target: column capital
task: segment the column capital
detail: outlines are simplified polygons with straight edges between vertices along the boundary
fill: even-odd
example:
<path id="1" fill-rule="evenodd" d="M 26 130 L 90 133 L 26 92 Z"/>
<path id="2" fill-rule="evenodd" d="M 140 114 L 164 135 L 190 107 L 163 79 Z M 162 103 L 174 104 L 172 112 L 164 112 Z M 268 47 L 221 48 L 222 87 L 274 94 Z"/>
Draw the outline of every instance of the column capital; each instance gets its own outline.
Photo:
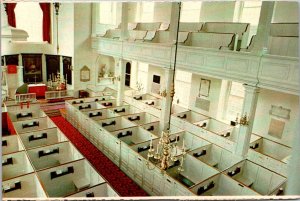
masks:
<path id="1" fill-rule="evenodd" d="M 245 89 L 246 94 L 247 92 L 250 93 L 259 93 L 260 92 L 260 88 L 259 87 L 247 84 L 243 84 L 243 85 Z"/>

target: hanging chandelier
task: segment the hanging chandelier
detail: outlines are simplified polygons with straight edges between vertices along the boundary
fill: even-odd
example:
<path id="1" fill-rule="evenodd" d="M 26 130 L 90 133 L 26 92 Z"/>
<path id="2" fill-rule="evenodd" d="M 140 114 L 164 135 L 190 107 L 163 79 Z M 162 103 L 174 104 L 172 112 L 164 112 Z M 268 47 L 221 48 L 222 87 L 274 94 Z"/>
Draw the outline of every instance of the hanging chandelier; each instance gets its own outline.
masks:
<path id="1" fill-rule="evenodd" d="M 146 164 L 149 169 L 154 169 L 157 165 L 162 172 L 172 167 L 179 165 L 178 171 L 184 171 L 183 164 L 184 159 L 186 154 L 185 144 L 184 143 L 184 138 L 182 142 L 182 147 L 178 146 L 179 137 L 177 134 L 175 138 L 171 140 L 170 129 L 170 122 L 172 106 L 172 103 L 174 95 L 174 87 L 175 73 L 178 43 L 179 27 L 180 18 L 181 2 L 179 2 L 178 18 L 177 25 L 177 31 L 175 47 L 175 51 L 174 66 L 173 68 L 174 72 L 172 76 L 172 82 L 171 89 L 168 95 L 165 89 L 162 97 L 166 97 L 169 95 L 171 99 L 168 127 L 164 132 L 163 130 L 155 151 L 152 140 L 151 138 L 150 147 L 148 151 Z M 152 168 L 150 168 L 150 162 L 156 165 Z"/>
<path id="2" fill-rule="evenodd" d="M 59 54 L 59 40 L 58 35 L 59 37 L 58 24 L 58 19 L 59 11 L 61 3 L 60 3 L 54 2 L 56 3 L 53 3 L 55 11 L 56 17 L 56 29 L 57 43 L 57 54 Z"/>

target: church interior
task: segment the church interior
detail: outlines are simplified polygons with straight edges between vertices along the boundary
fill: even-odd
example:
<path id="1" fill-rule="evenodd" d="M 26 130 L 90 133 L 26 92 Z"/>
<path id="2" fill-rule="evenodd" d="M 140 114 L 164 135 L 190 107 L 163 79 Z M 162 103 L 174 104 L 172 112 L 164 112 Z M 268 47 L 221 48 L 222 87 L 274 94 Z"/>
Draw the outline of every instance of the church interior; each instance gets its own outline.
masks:
<path id="1" fill-rule="evenodd" d="M 81 2 L 1 2 L 2 160 L 2 195 L 4 199 L 17 198 L 45 198 L 134 197 L 159 196 L 190 196 L 194 199 L 205 199 L 207 195 L 219 198 L 226 196 L 256 196 L 277 198 L 300 197 L 299 67 L 299 9 L 297 1 L 198 1 L 166 2 L 148 1 L 126 2 L 117 1 Z"/>

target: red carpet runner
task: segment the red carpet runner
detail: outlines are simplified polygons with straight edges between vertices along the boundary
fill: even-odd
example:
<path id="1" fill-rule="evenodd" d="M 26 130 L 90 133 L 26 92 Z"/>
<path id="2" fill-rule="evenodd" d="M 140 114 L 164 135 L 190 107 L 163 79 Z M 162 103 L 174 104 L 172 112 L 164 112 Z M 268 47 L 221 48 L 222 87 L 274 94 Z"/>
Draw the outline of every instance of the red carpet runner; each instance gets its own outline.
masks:
<path id="1" fill-rule="evenodd" d="M 112 162 L 100 151 L 91 143 L 75 128 L 66 120 L 61 116 L 50 117 L 52 120 L 84 156 L 96 169 L 110 184 L 119 194 L 121 196 L 148 196 L 146 192 L 142 189 L 132 180 L 124 173 Z"/>

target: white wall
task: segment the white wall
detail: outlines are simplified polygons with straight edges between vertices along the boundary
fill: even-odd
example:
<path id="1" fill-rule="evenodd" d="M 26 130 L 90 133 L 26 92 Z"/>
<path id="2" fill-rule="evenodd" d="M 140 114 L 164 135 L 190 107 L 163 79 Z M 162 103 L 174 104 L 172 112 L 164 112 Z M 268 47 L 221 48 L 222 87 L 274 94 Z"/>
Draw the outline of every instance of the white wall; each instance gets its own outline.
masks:
<path id="1" fill-rule="evenodd" d="M 128 2 L 128 22 L 136 22 L 136 17 L 137 7 L 137 3 L 135 2 Z"/>
<path id="2" fill-rule="evenodd" d="M 193 74 L 192 77 L 190 92 L 189 109 L 201 113 L 205 115 L 208 115 L 214 118 L 217 118 L 218 114 L 221 85 L 222 84 L 222 80 L 208 77 L 196 74 Z M 200 84 L 201 78 L 211 80 L 209 95 L 210 96 L 206 97 L 201 96 L 201 98 L 209 100 L 210 102 L 209 112 L 206 111 L 199 108 L 195 106 L 196 97 L 198 97 L 200 88 Z"/>
<path id="3" fill-rule="evenodd" d="M 148 77 L 147 92 L 150 93 L 151 93 L 151 91 L 153 80 L 153 75 L 155 75 L 160 76 L 160 81 L 161 89 L 164 89 L 165 85 L 165 72 L 163 68 L 157 66 L 149 65 L 148 73 Z"/>
<path id="4" fill-rule="evenodd" d="M 220 2 L 204 1 L 206 2 L 202 2 L 201 10 L 200 15 L 200 22 L 214 22 L 212 21 L 219 22 L 232 22 L 234 17 L 234 13 L 236 1 Z"/>
<path id="5" fill-rule="evenodd" d="M 296 119 L 299 114 L 299 96 L 291 95 L 283 93 L 273 91 L 265 89 L 261 89 L 259 94 L 256 112 L 255 119 L 253 127 L 253 133 L 257 134 L 264 137 L 277 142 L 290 146 L 292 145 L 293 136 L 296 131 L 295 128 L 298 123 Z M 272 117 L 276 119 L 285 121 L 285 125 L 282 137 L 281 139 L 268 135 L 269 125 Z M 271 105 L 280 106 L 284 108 L 291 109 L 290 120 L 286 120 L 269 115 L 270 108 L 271 110 Z"/>
<path id="6" fill-rule="evenodd" d="M 91 39 L 90 37 L 92 32 L 91 31 L 92 17 L 91 19 L 92 13 L 92 3 L 76 3 L 74 7 L 74 22 L 75 20 L 74 29 L 74 77 L 75 81 L 74 89 L 77 90 L 81 89 L 85 89 L 88 84 L 95 84 L 96 73 L 97 54 L 92 52 L 91 45 Z M 90 68 L 90 76 L 91 80 L 87 82 L 80 82 L 80 69 L 85 65 Z"/>
<path id="7" fill-rule="evenodd" d="M 276 2 L 275 5 L 275 9 L 273 14 L 273 18 L 272 20 L 274 23 L 279 22 L 299 22 L 299 2 Z"/>

